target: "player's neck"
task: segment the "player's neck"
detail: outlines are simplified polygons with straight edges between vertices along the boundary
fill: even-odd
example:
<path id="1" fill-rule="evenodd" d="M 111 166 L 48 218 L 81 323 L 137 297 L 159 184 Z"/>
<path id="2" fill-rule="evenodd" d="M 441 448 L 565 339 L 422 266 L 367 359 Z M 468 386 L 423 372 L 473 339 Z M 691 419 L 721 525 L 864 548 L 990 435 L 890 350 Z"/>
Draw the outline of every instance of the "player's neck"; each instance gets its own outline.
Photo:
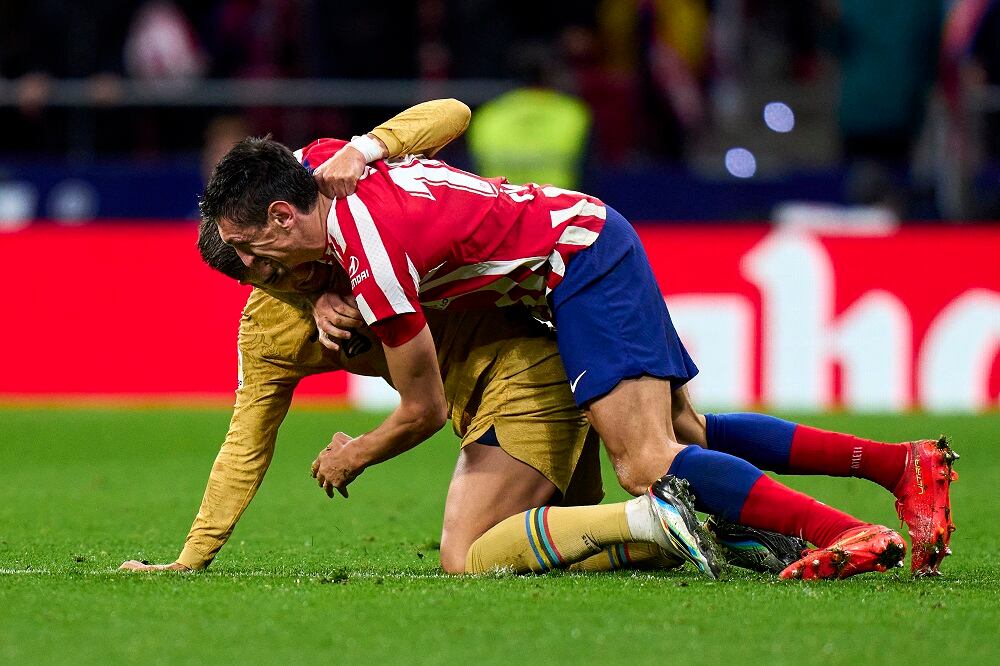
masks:
<path id="1" fill-rule="evenodd" d="M 323 194 L 319 194 L 318 200 L 310 224 L 310 233 L 311 245 L 319 249 L 322 257 L 322 253 L 325 252 L 328 232 L 327 227 L 327 220 L 334 202 Z"/>

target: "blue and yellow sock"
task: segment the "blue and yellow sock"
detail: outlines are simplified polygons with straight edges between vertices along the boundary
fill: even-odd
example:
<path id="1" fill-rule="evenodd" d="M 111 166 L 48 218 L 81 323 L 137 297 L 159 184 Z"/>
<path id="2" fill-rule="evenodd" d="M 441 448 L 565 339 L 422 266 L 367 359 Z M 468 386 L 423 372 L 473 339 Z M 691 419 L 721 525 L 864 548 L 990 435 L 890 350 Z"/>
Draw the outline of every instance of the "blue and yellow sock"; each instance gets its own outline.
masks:
<path id="1" fill-rule="evenodd" d="M 563 568 L 602 552 L 607 547 L 632 541 L 625 513 L 625 502 L 616 504 L 572 507 L 543 506 L 508 518 L 492 528 L 473 543 L 467 556 L 466 573 L 478 573 L 500 569 L 510 570 L 516 573 L 541 572 Z"/>

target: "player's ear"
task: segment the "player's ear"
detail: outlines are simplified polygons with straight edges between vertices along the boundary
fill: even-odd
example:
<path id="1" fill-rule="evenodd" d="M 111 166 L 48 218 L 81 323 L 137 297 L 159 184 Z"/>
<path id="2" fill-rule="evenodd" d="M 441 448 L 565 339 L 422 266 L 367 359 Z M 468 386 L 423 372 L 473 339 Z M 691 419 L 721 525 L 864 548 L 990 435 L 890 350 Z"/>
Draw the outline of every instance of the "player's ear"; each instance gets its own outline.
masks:
<path id="1" fill-rule="evenodd" d="M 286 230 L 294 223 L 295 211 L 293 207 L 290 203 L 283 201 L 273 201 L 268 208 L 268 223 L 272 223 Z"/>

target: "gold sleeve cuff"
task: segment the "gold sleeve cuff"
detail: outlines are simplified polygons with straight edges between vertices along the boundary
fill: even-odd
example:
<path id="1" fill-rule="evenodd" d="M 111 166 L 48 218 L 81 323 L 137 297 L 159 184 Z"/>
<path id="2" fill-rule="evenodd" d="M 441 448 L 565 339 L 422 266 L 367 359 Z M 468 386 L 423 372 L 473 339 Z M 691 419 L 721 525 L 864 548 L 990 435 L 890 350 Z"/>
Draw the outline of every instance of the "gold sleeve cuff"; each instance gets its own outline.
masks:
<path id="1" fill-rule="evenodd" d="M 380 139 L 386 146 L 388 153 L 388 157 L 395 157 L 404 154 L 403 147 L 403 143 L 398 139 L 392 131 L 382 126 L 374 129 L 369 133 Z"/>
<path id="2" fill-rule="evenodd" d="M 388 150 L 389 158 L 407 154 L 423 154 L 432 155 L 462 134 L 467 129 L 471 116 L 471 111 L 467 105 L 457 99 L 440 99 L 418 104 L 403 111 L 371 131 L 372 134 L 382 140 Z"/>
<path id="3" fill-rule="evenodd" d="M 177 559 L 177 562 L 193 570 L 201 570 L 207 568 L 211 561 L 202 554 L 189 545 L 185 545 L 181 553 Z"/>

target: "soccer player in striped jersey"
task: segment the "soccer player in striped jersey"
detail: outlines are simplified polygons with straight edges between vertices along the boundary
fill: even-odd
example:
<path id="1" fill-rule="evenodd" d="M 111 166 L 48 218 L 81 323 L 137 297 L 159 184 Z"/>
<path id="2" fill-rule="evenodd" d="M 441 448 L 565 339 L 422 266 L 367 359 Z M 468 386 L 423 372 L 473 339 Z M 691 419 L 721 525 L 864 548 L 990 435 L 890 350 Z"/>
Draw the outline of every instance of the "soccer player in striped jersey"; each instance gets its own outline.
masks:
<path id="1" fill-rule="evenodd" d="M 366 165 L 355 194 L 333 199 L 319 193 L 307 170 L 352 150 L 371 158 L 378 153 L 363 137 L 350 143 L 321 139 L 295 154 L 273 141 L 254 139 L 240 143 L 219 163 L 202 199 L 202 218 L 215 222 L 246 265 L 296 266 L 318 259 L 336 264 L 343 272 L 366 323 L 383 344 L 392 379 L 402 397 L 401 404 L 379 428 L 321 454 L 319 474 L 340 489 L 352 481 L 352 466 L 363 460 L 383 459 L 417 444 L 443 425 L 445 413 L 441 381 L 434 362 L 434 344 L 420 306 L 445 309 L 525 304 L 555 323 L 559 348 L 576 401 L 602 436 L 623 488 L 636 495 L 646 492 L 659 508 L 663 525 L 707 576 L 717 572 L 700 528 L 679 509 L 672 477 L 688 481 L 701 508 L 733 522 L 805 538 L 820 548 L 787 569 L 788 577 L 835 577 L 893 566 L 902 560 L 906 545 L 895 531 L 857 520 L 768 478 L 752 461 L 780 466 L 794 460 L 797 447 L 808 471 L 837 474 L 842 452 L 858 447 L 856 438 L 800 435 L 800 427 L 768 417 L 725 415 L 701 426 L 721 434 L 705 448 L 681 444 L 670 415 L 683 406 L 683 387 L 698 371 L 677 336 L 639 240 L 628 221 L 594 197 L 547 186 L 510 184 L 457 170 L 440 161 L 410 157 Z M 947 502 L 951 451 L 927 442 L 909 446 L 861 444 L 856 471 L 868 464 L 872 479 L 897 493 L 904 519 L 915 509 L 934 527 L 921 533 L 921 566 L 933 570 L 947 551 L 950 523 Z M 939 482 L 929 509 L 913 499 L 923 463 Z M 916 481 L 910 478 L 908 459 L 917 467 Z"/>

